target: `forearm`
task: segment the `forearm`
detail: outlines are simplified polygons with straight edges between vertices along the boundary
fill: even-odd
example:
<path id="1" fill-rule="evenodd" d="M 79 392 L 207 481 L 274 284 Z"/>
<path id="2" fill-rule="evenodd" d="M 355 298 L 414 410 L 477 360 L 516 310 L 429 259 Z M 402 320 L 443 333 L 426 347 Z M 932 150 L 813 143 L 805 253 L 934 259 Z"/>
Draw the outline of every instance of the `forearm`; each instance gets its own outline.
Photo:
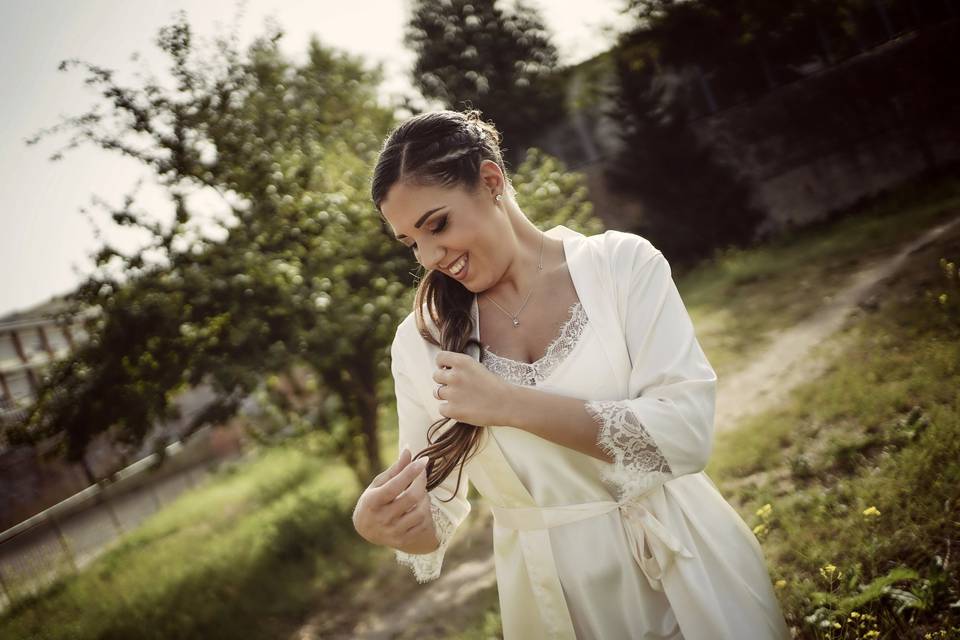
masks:
<path id="1" fill-rule="evenodd" d="M 511 385 L 504 407 L 504 419 L 502 424 L 522 429 L 540 437 L 607 462 L 612 462 L 612 458 L 600 448 L 598 443 L 599 425 L 586 411 L 584 400 L 542 391 L 532 387 Z"/>

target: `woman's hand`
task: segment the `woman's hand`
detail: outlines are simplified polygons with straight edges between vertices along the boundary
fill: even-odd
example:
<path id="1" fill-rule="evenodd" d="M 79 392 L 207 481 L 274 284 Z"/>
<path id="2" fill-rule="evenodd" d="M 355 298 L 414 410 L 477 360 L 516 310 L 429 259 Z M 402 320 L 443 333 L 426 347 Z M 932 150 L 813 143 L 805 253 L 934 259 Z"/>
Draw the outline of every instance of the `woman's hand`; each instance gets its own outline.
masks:
<path id="1" fill-rule="evenodd" d="M 433 381 L 444 386 L 434 389 L 434 396 L 440 400 L 439 411 L 444 416 L 459 421 L 479 426 L 499 425 L 505 418 L 505 412 L 511 393 L 511 384 L 489 371 L 479 362 L 466 354 L 449 351 L 439 351 L 435 360 L 438 367 L 433 374 Z"/>
<path id="2" fill-rule="evenodd" d="M 427 458 L 423 457 L 411 463 L 412 453 L 404 447 L 395 463 L 375 477 L 359 498 L 353 514 L 353 521 L 356 531 L 369 542 L 413 553 L 427 553 L 433 549 L 427 547 L 437 542 L 430 506 L 430 499 L 426 489 L 426 468 Z"/>

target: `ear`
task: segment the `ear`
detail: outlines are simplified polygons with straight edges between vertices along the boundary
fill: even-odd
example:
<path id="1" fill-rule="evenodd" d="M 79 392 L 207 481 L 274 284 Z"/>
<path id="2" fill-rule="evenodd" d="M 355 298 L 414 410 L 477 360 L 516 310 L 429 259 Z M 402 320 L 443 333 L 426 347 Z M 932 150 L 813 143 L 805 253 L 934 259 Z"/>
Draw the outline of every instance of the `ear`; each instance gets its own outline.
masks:
<path id="1" fill-rule="evenodd" d="M 494 162 L 488 159 L 481 160 L 479 171 L 481 182 L 486 193 L 483 195 L 488 195 L 491 199 L 497 194 L 505 194 L 505 182 L 503 174 L 499 166 Z"/>

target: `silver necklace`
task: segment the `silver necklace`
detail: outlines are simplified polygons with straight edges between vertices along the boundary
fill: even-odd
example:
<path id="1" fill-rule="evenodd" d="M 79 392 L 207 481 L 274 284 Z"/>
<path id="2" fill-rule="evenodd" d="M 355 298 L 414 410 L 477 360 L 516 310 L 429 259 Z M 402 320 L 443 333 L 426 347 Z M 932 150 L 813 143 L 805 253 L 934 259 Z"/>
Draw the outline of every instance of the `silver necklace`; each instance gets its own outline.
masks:
<path id="1" fill-rule="evenodd" d="M 519 316 L 526 305 L 532 293 L 534 287 L 532 286 L 519 310 L 518 310 L 516 314 L 512 314 L 506 310 L 493 300 L 490 296 L 485 294 L 485 297 L 489 300 L 509 317 L 512 319 L 512 323 L 514 328 L 518 327 L 520 323 Z M 541 231 L 541 239 L 538 263 L 538 279 L 543 269 L 542 256 L 544 243 L 545 233 Z"/>

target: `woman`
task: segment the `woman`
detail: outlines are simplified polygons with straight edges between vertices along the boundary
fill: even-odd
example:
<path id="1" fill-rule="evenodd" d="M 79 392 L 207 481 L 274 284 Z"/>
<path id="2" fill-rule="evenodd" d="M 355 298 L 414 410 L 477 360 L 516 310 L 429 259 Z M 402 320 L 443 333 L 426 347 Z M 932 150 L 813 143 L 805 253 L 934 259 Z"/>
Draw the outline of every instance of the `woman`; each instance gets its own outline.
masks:
<path id="1" fill-rule="evenodd" d="M 790 638 L 755 536 L 704 473 L 713 442 L 715 373 L 704 356 L 662 253 L 641 236 L 612 230 L 588 238 L 561 225 L 543 233 L 521 212 L 505 172 L 496 129 L 472 110 L 429 112 L 404 121 L 386 140 L 374 171 L 371 197 L 394 236 L 411 250 L 426 272 L 418 286 L 413 312 L 399 325 L 391 350 L 402 450 L 396 463 L 373 480 L 358 501 L 353 523 L 366 540 L 392 547 L 421 583 L 439 577 L 445 549 L 469 512 L 468 483 L 473 483 L 493 509 L 495 562 L 504 636 L 507 640 L 546 638 L 733 640 Z"/>

